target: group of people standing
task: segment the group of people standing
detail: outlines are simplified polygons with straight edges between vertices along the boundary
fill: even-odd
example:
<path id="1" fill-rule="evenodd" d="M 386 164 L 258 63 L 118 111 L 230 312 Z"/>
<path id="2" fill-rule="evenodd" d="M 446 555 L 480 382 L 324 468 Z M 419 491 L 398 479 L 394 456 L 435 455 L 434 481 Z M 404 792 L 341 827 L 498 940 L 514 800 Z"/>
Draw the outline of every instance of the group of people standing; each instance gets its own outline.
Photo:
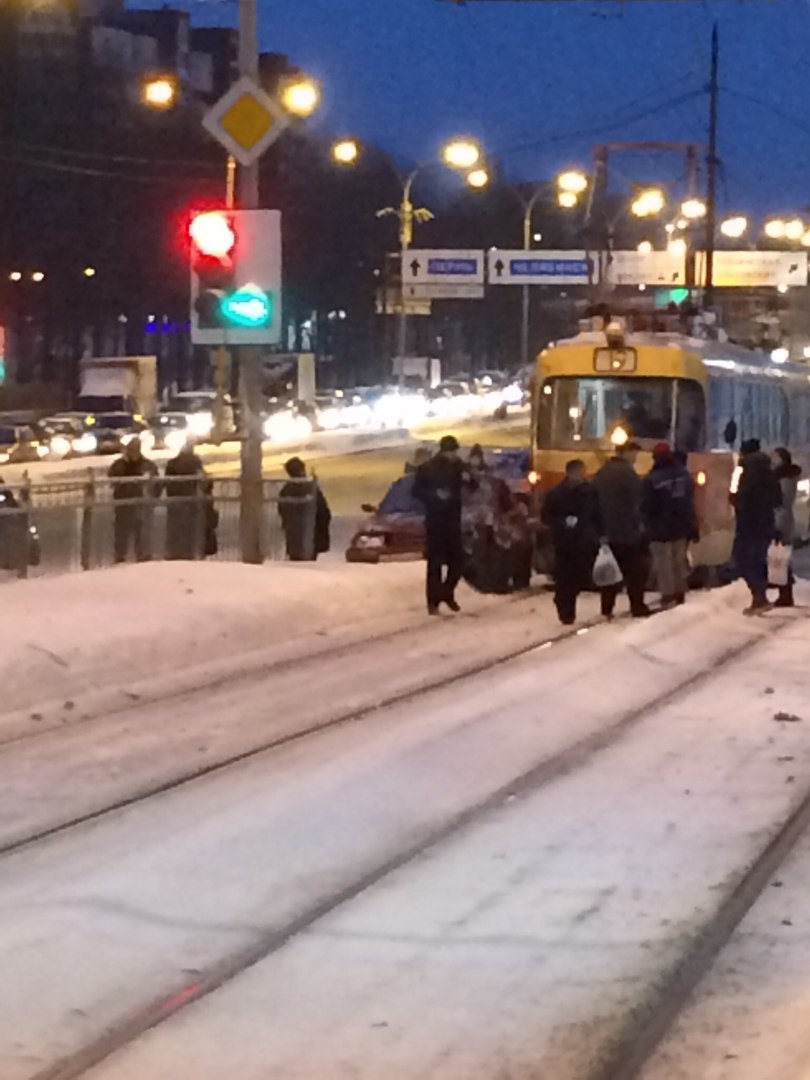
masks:
<path id="1" fill-rule="evenodd" d="M 620 568 L 632 615 L 640 619 L 652 614 L 644 599 L 652 563 L 664 608 L 685 603 L 688 574 L 688 544 L 697 537 L 693 481 L 683 458 L 662 441 L 653 450 L 653 468 L 647 477 L 640 477 L 635 468 L 640 446 L 628 441 L 588 482 L 584 462 L 576 459 L 567 463 L 565 479 L 546 496 L 540 516 L 551 532 L 555 556 L 555 601 L 561 622 L 570 626 L 575 620 L 578 593 L 591 586 L 594 561 L 601 544 L 607 544 Z M 601 610 L 604 617 L 612 618 L 621 583 L 601 589 Z"/>
<path id="2" fill-rule="evenodd" d="M 578 593 L 592 586 L 594 561 L 601 545 L 608 545 L 621 573 L 622 582 L 601 589 L 601 615 L 611 619 L 619 592 L 626 587 L 632 617 L 644 618 L 652 614 L 644 598 L 652 569 L 664 609 L 685 603 L 689 574 L 689 544 L 699 539 L 694 483 L 684 456 L 662 441 L 653 450 L 653 469 L 643 478 L 635 470 L 640 446 L 631 441 L 618 449 L 589 482 L 582 460 L 568 462 L 564 481 L 547 493 L 540 516 L 551 532 L 555 556 L 555 602 L 561 622 L 570 626 L 575 620 Z M 771 457 L 761 451 L 759 440 L 750 439 L 741 445 L 741 472 L 737 491 L 731 498 L 737 514 L 732 565 L 751 590 L 751 602 L 744 612 L 752 615 L 768 609 L 768 551 L 773 542 L 791 545 L 795 528 L 793 512 L 800 472 L 787 449 L 779 447 Z M 792 573 L 785 585 L 778 586 L 777 607 L 794 606 Z"/>
<path id="3" fill-rule="evenodd" d="M 168 500 L 166 524 L 166 558 L 175 560 L 207 557 L 218 553 L 217 532 L 219 516 L 213 500 L 213 486 L 192 443 L 187 443 L 166 465 L 164 477 L 160 479 L 156 464 L 144 455 L 139 439 L 135 438 L 130 441 L 108 470 L 114 503 L 114 556 L 116 564 L 124 562 L 132 549 L 137 562 L 148 560 L 152 554 L 150 532 L 152 522 L 149 500 L 158 498 L 164 489 Z"/>

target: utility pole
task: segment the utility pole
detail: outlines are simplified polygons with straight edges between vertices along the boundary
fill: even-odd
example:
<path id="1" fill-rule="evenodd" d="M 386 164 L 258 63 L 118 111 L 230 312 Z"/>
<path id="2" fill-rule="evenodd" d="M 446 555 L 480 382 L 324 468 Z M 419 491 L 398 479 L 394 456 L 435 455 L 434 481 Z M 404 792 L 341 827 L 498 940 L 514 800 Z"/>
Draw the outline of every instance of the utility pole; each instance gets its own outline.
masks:
<path id="1" fill-rule="evenodd" d="M 523 284 L 522 289 L 521 347 L 521 364 L 525 369 L 529 364 L 530 299 L 530 288 L 529 284 Z M 523 230 L 523 249 L 525 253 L 530 250 L 532 241 L 532 217 L 534 208 L 542 192 L 542 187 L 538 187 L 524 205 Z"/>
<path id="2" fill-rule="evenodd" d="M 710 96 L 709 137 L 707 159 L 707 181 L 705 254 L 705 285 L 704 302 L 706 307 L 711 307 L 714 297 L 714 260 L 716 217 L 716 192 L 718 159 L 717 154 L 717 134 L 719 85 L 718 81 L 719 49 L 718 27 L 716 22 L 712 29 L 711 48 L 711 61 L 709 91 Z"/>
<path id="3" fill-rule="evenodd" d="M 257 347 L 243 345 L 238 348 L 239 371 L 243 436 L 241 451 L 240 534 L 242 561 L 249 563 L 261 563 L 263 559 L 262 527 L 263 509 L 261 382 L 259 366 L 259 352 Z M 239 0 L 239 60 L 240 74 L 258 82 L 259 66 L 257 15 L 256 0 Z M 259 209 L 259 161 L 247 166 L 240 166 L 238 170 L 238 203 L 240 209 L 249 210 Z"/>
<path id="4" fill-rule="evenodd" d="M 411 199 L 411 191 L 416 172 L 408 176 L 403 185 L 403 193 L 399 213 L 400 263 L 400 308 L 398 318 L 397 349 L 398 359 L 398 387 L 401 393 L 405 386 L 405 358 L 407 350 L 406 272 L 406 255 L 411 246 L 413 235 L 414 208 Z"/>

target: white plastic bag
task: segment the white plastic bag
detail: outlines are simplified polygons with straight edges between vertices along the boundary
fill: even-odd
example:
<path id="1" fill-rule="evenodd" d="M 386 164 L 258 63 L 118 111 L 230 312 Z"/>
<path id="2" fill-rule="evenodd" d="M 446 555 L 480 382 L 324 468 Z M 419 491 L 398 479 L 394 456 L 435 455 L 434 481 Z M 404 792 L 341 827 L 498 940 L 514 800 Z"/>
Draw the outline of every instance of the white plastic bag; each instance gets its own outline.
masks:
<path id="1" fill-rule="evenodd" d="M 618 585 L 622 582 L 623 575 L 616 559 L 610 547 L 606 544 L 601 544 L 594 563 L 592 574 L 594 583 L 597 588 L 605 588 Z"/>
<path id="2" fill-rule="evenodd" d="M 770 546 L 768 552 L 768 583 L 775 587 L 782 587 L 788 585 L 792 551 L 791 547 L 774 541 Z"/>

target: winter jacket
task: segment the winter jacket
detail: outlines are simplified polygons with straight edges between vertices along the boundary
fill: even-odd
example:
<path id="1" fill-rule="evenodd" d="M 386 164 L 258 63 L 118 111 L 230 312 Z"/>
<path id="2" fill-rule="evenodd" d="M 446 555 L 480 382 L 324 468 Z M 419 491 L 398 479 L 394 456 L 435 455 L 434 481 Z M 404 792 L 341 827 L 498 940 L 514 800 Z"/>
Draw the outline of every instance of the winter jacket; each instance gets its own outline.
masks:
<path id="1" fill-rule="evenodd" d="M 798 492 L 798 485 L 801 469 L 797 464 L 779 466 L 775 471 L 775 475 L 779 483 L 782 499 L 782 505 L 776 509 L 776 528 L 779 535 L 785 544 L 792 544 L 795 538 L 795 524 L 794 507 Z"/>
<path id="2" fill-rule="evenodd" d="M 426 530 L 428 537 L 460 534 L 461 528 L 462 494 L 464 479 L 464 467 L 461 461 L 452 459 L 439 454 L 417 468 L 412 495 L 425 506 Z"/>
<path id="3" fill-rule="evenodd" d="M 143 456 L 134 460 L 122 455 L 113 462 L 108 471 L 108 475 L 112 481 L 114 499 L 136 499 L 143 498 L 149 495 L 155 496 L 159 493 L 160 487 L 159 483 L 154 483 L 157 473 L 157 468 L 152 461 Z"/>
<path id="4" fill-rule="evenodd" d="M 664 459 L 656 462 L 651 472 L 643 481 L 642 512 L 646 531 L 650 540 L 656 542 L 695 539 L 697 533 L 694 500 L 694 486 L 692 478 L 687 469 L 672 459 Z"/>
<path id="5" fill-rule="evenodd" d="M 545 496 L 541 512 L 541 521 L 551 529 L 554 545 L 557 550 L 571 553 L 595 550 L 602 532 L 599 501 L 594 487 L 588 483 L 575 484 L 566 478 Z"/>
<path id="6" fill-rule="evenodd" d="M 629 462 L 618 456 L 609 460 L 594 477 L 593 485 L 597 493 L 602 523 L 602 531 L 608 542 L 623 545 L 638 545 L 644 537 L 643 519 L 641 510 L 643 489 L 642 481 Z"/>
<path id="7" fill-rule="evenodd" d="M 303 477 L 288 480 L 279 491 L 279 511 L 285 536 L 287 554 L 290 559 L 296 561 L 309 561 L 330 550 L 330 535 L 331 511 L 319 486 L 314 479 Z"/>
<path id="8" fill-rule="evenodd" d="M 738 489 L 732 500 L 736 510 L 736 536 L 742 540 L 771 541 L 776 535 L 776 511 L 782 504 L 782 494 L 778 478 L 772 468 L 769 457 L 764 452 L 754 452 L 743 457 L 741 474 Z"/>

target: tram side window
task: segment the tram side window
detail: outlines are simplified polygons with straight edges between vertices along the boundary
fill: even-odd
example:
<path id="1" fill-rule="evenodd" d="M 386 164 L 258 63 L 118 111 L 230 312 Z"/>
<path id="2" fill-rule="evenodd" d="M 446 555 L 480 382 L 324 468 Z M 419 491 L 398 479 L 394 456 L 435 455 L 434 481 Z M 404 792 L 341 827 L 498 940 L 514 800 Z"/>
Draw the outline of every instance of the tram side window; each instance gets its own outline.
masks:
<path id="1" fill-rule="evenodd" d="M 810 389 L 801 389 L 792 393 L 790 407 L 790 425 L 789 438 L 785 440 L 783 444 L 791 448 L 810 447 Z"/>
<path id="2" fill-rule="evenodd" d="M 709 391 L 709 432 L 710 448 L 716 450 L 727 449 L 726 436 L 726 431 L 728 424 L 733 419 L 739 425 L 739 417 L 735 411 L 734 390 L 732 379 L 728 377 L 719 376 L 711 379 Z"/>
<path id="3" fill-rule="evenodd" d="M 706 405 L 702 388 L 698 383 L 691 380 L 679 380 L 678 385 L 675 440 L 676 448 L 688 453 L 702 450 L 704 445 Z"/>

